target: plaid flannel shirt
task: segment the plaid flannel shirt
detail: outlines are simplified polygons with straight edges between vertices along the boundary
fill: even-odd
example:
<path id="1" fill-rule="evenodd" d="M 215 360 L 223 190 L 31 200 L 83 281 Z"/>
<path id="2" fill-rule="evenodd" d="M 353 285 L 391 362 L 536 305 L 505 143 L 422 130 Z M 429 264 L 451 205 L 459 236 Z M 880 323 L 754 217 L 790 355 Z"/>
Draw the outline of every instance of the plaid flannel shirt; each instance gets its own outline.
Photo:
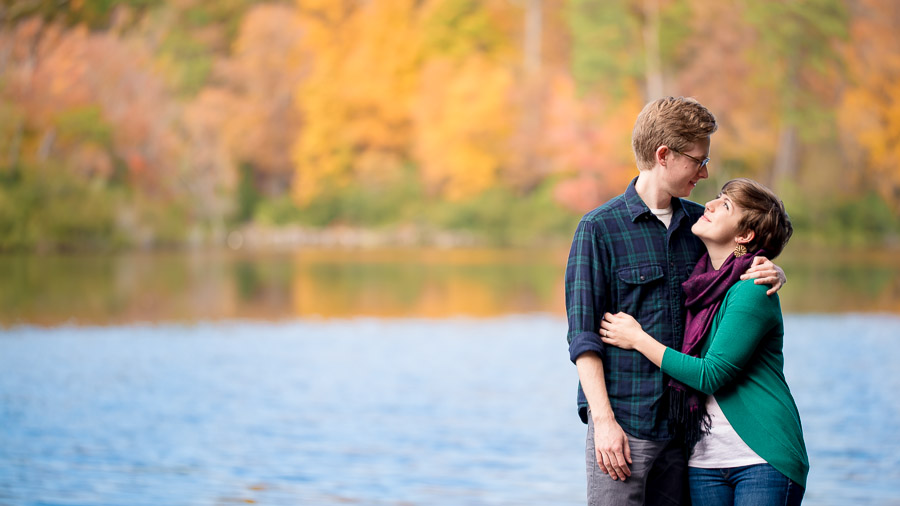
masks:
<path id="1" fill-rule="evenodd" d="M 685 313 L 684 304 L 685 297 L 681 285 L 689 276 L 705 249 L 704 245 L 689 229 L 703 213 L 703 205 L 676 198 L 672 198 L 673 214 L 668 230 L 642 200 L 635 189 L 636 177 L 625 192 L 585 215 L 578 225 L 567 264 L 565 280 L 569 351 L 572 361 L 585 352 L 597 352 L 603 363 L 608 397 L 616 419 L 625 432 L 640 439 L 658 441 L 672 438 L 664 395 L 668 377 L 638 352 L 604 345 L 598 334 L 603 313 L 624 312 L 634 316 L 646 332 L 665 345 L 679 350 L 683 339 Z M 582 422 L 587 422 L 587 401 L 579 383 L 578 406 Z"/>

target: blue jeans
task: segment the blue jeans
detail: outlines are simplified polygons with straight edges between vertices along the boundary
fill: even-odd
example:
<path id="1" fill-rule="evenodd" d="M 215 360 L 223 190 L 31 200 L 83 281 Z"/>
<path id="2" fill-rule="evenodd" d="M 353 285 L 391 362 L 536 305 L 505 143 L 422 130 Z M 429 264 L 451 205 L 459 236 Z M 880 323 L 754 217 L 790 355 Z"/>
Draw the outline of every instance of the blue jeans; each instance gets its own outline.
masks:
<path id="1" fill-rule="evenodd" d="M 805 489 L 797 484 L 768 464 L 759 464 L 732 468 L 706 469 L 689 467 L 689 482 L 691 499 L 694 506 L 764 506 L 768 505 L 789 506 L 800 506 Z"/>

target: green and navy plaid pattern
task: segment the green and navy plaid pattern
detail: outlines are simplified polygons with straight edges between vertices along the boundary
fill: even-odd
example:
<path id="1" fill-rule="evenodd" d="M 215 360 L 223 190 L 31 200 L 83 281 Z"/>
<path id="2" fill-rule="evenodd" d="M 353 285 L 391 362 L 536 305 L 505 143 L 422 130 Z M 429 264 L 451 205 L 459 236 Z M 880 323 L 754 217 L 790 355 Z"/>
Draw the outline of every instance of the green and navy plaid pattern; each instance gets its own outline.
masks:
<path id="1" fill-rule="evenodd" d="M 668 229 L 654 216 L 635 190 L 635 178 L 623 193 L 585 215 L 578 225 L 569 256 L 565 279 L 569 350 L 572 361 L 585 352 L 596 352 L 603 361 L 608 396 L 617 421 L 627 433 L 640 439 L 658 441 L 672 438 L 663 396 L 668 379 L 659 369 L 638 352 L 604 345 L 599 337 L 600 320 L 605 312 L 624 312 L 634 316 L 646 332 L 665 345 L 679 349 L 683 338 L 685 313 L 682 283 L 686 280 L 705 250 L 703 243 L 690 232 L 691 227 L 703 213 L 703 206 L 677 198 L 672 200 L 673 210 L 672 223 Z M 582 421 L 587 422 L 587 401 L 579 384 L 578 405 Z"/>

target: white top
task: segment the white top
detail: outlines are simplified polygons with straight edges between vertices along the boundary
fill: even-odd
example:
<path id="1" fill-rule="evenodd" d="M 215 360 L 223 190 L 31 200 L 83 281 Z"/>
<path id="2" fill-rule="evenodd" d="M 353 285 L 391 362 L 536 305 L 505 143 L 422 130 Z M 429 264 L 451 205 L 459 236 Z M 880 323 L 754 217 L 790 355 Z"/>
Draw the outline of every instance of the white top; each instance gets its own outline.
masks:
<path id="1" fill-rule="evenodd" d="M 668 229 L 671 223 L 671 219 L 673 214 L 673 208 L 671 203 L 668 208 L 664 209 L 659 209 L 649 208 L 650 210 L 666 227 Z"/>
<path id="2" fill-rule="evenodd" d="M 696 445 L 689 460 L 689 467 L 709 469 L 738 467 L 765 463 L 767 462 L 758 455 L 741 439 L 725 416 L 713 395 L 708 395 L 706 405 L 707 412 L 711 418 L 711 429 L 709 434 L 705 434 Z"/>

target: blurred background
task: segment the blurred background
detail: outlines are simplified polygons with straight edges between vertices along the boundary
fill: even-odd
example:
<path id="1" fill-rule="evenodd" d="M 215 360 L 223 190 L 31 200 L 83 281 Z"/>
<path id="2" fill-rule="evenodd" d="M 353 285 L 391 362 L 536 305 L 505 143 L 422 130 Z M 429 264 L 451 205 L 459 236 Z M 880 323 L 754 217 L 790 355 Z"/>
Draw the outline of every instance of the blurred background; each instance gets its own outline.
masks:
<path id="1" fill-rule="evenodd" d="M 583 504 L 583 428 L 574 411 L 576 374 L 566 355 L 563 277 L 569 242 L 580 215 L 622 192 L 636 171 L 629 141 L 634 120 L 646 102 L 662 95 L 693 96 L 715 113 L 720 126 L 713 138 L 709 176 L 690 198 L 704 203 L 731 177 L 750 176 L 772 187 L 784 200 L 797 232 L 779 261 L 790 282 L 780 293 L 788 330 L 786 371 L 801 410 L 813 467 L 807 504 L 900 504 L 900 438 L 890 424 L 900 416 L 900 373 L 892 368 L 900 351 L 900 72 L 900 4 L 889 0 L 218 0 L 1 0 L 0 9 L 0 504 Z"/>

